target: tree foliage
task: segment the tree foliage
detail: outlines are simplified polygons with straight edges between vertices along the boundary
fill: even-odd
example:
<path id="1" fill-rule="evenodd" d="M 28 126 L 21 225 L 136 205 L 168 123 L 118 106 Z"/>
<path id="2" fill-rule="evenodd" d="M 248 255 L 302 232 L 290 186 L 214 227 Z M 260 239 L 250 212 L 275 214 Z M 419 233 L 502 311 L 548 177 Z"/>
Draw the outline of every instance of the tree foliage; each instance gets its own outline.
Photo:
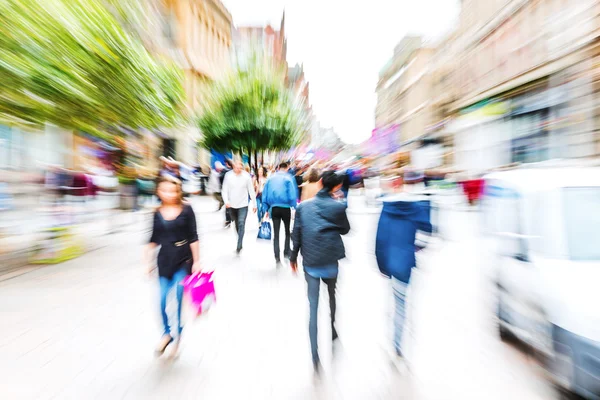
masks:
<path id="1" fill-rule="evenodd" d="M 154 59 L 137 39 L 122 27 L 101 0 L 3 0 L 0 4 L 0 104 L 0 123 L 24 126 L 33 126 L 47 123 L 97 134 L 122 126 L 152 128 L 171 125 L 178 120 L 183 97 L 182 74 L 177 68 L 165 62 Z"/>
<path id="2" fill-rule="evenodd" d="M 249 64 L 248 68 L 235 70 L 223 80 L 215 82 L 206 93 L 205 109 L 199 120 L 199 127 L 203 134 L 202 145 L 207 148 L 222 151 L 232 150 L 254 152 L 265 150 L 279 150 L 288 149 L 296 144 L 306 128 L 305 116 L 290 92 L 285 86 L 283 73 L 275 69 L 271 63 L 259 61 L 256 57 Z"/>

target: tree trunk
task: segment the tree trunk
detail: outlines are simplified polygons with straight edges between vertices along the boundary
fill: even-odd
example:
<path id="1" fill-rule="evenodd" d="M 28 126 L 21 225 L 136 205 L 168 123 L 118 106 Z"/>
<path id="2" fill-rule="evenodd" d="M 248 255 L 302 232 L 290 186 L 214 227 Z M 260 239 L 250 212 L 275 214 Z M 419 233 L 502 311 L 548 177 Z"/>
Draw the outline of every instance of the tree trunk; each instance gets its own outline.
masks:
<path id="1" fill-rule="evenodd" d="M 258 171 L 259 167 L 258 162 L 258 150 L 255 150 L 254 153 L 254 157 L 255 173 L 258 178 Z"/>

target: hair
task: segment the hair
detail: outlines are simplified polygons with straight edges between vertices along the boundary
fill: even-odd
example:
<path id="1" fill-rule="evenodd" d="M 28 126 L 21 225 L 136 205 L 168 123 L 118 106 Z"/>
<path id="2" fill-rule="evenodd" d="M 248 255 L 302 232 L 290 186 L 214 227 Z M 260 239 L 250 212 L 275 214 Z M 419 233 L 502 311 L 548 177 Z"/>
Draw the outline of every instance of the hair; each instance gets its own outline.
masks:
<path id="1" fill-rule="evenodd" d="M 311 168 L 308 173 L 307 181 L 310 183 L 314 183 L 319 181 L 321 177 L 320 176 L 319 171 L 315 168 Z"/>
<path id="2" fill-rule="evenodd" d="M 289 166 L 290 165 L 286 162 L 282 162 L 281 164 L 280 162 L 279 168 L 282 169 L 287 169 Z"/>
<path id="3" fill-rule="evenodd" d="M 343 183 L 343 177 L 339 175 L 334 171 L 329 170 L 324 172 L 323 173 L 321 177 L 323 188 L 327 190 L 327 191 L 331 191 L 337 186 Z"/>
<path id="4" fill-rule="evenodd" d="M 181 183 L 182 182 L 177 179 L 172 177 L 165 176 L 163 176 L 158 179 L 156 186 L 156 195 L 160 198 L 158 194 L 158 189 L 161 184 L 166 183 L 170 183 L 176 185 L 180 195 L 178 204 L 181 205 L 183 204 L 183 193 Z"/>

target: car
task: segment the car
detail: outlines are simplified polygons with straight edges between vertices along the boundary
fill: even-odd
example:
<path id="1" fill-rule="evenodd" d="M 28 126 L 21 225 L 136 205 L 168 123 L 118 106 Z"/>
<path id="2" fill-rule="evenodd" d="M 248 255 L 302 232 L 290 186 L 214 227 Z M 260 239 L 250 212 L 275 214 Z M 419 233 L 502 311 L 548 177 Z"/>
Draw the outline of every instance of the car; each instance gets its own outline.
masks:
<path id="1" fill-rule="evenodd" d="M 490 241 L 498 295 L 497 312 L 499 333 L 502 338 L 513 337 L 526 344 L 539 355 L 554 382 L 562 388 L 588 398 L 600 398 L 600 169 L 591 167 L 547 168 L 529 167 L 493 173 L 486 176 L 482 207 L 484 229 Z"/>

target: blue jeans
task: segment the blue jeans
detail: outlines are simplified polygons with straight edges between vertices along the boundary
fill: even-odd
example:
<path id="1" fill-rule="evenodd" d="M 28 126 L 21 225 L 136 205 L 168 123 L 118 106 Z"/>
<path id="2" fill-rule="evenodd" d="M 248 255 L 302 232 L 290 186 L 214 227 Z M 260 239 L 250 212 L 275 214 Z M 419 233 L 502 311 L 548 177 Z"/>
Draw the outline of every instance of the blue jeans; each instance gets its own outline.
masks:
<path id="1" fill-rule="evenodd" d="M 310 312 L 309 321 L 309 334 L 311 347 L 311 351 L 313 363 L 317 363 L 319 361 L 318 348 L 318 330 L 317 325 L 320 282 L 322 279 L 327 286 L 329 294 L 329 299 L 333 340 L 337 337 L 335 326 L 336 300 L 335 294 L 337 278 L 315 278 L 305 272 L 305 278 L 307 282 L 307 288 Z"/>
<path id="2" fill-rule="evenodd" d="M 181 315 L 183 292 L 183 287 L 182 282 L 187 275 L 186 269 L 182 269 L 177 271 L 172 278 L 159 277 L 160 289 L 160 302 L 162 319 L 165 335 L 171 333 L 168 316 L 166 312 L 167 298 L 169 293 L 175 284 L 176 286 L 177 314 L 178 330 L 178 334 L 181 334 L 183 327 L 181 320 Z"/>
<path id="3" fill-rule="evenodd" d="M 262 203 L 262 193 L 258 193 L 256 198 L 257 214 L 259 224 L 261 223 L 264 216 L 266 212 L 265 208 Z"/>
<path id="4" fill-rule="evenodd" d="M 409 285 L 395 278 L 392 278 L 392 286 L 394 294 L 395 303 L 394 322 L 394 345 L 397 354 L 401 356 L 403 355 L 401 346 L 404 329 L 404 325 L 406 321 L 406 292 Z"/>
<path id="5" fill-rule="evenodd" d="M 238 235 L 237 250 L 241 250 L 243 246 L 243 239 L 245 232 L 245 228 L 246 220 L 248 212 L 248 207 L 243 207 L 241 208 L 229 208 L 231 218 L 235 224 L 236 231 Z"/>

